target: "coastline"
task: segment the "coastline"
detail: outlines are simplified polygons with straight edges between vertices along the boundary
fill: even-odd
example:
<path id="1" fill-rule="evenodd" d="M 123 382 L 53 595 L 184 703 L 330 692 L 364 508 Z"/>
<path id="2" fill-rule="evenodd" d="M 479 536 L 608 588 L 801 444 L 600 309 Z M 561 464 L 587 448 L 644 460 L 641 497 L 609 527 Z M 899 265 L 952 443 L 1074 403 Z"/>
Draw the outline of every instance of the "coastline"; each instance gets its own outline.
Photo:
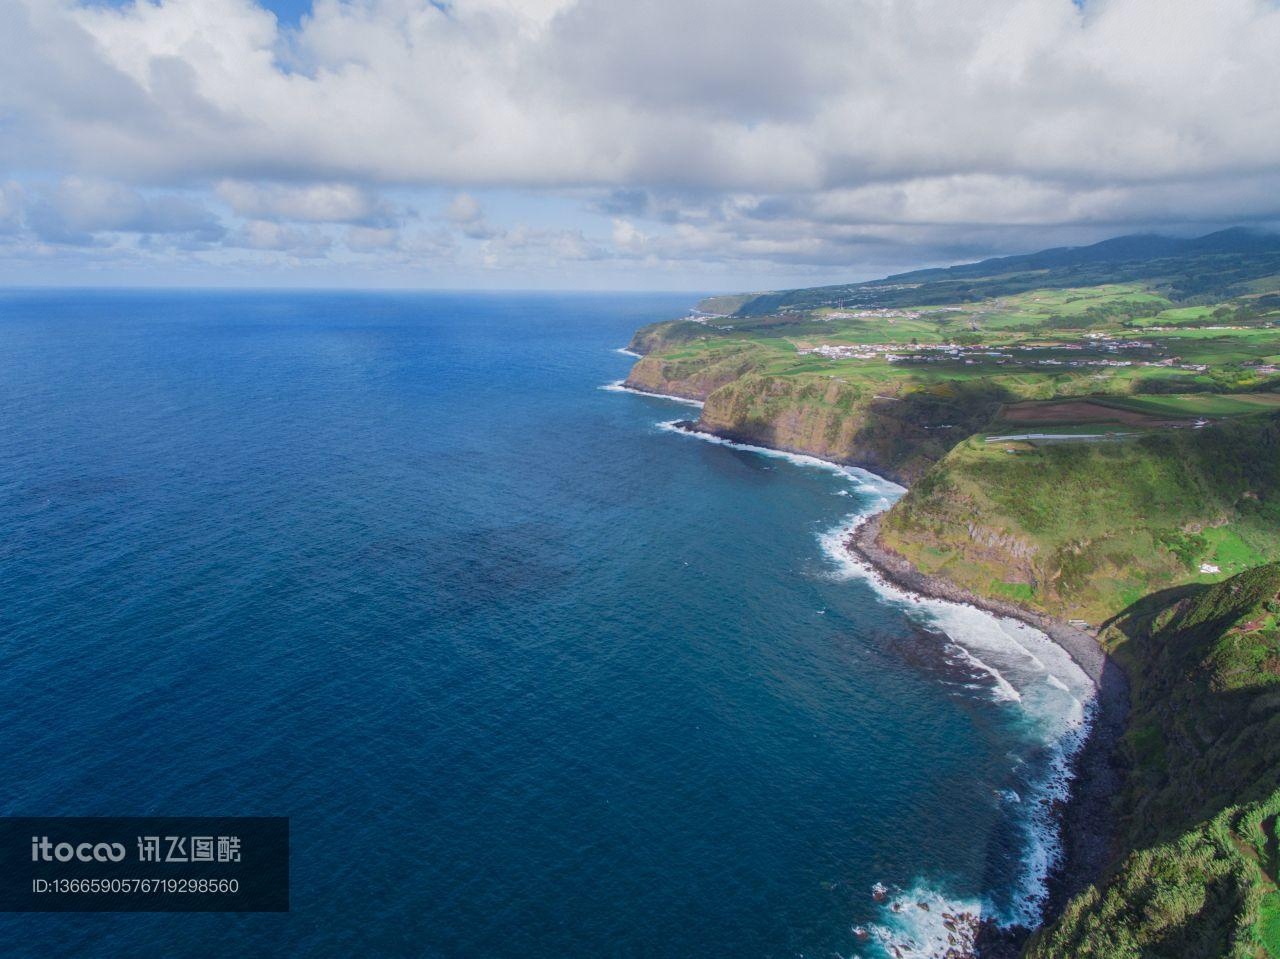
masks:
<path id="1" fill-rule="evenodd" d="M 879 464 L 865 461 L 838 460 L 800 448 L 765 442 L 756 437 L 727 430 L 713 430 L 702 426 L 697 420 L 679 420 L 675 425 L 682 431 L 708 438 L 734 443 L 742 446 L 815 459 L 841 469 L 858 469 L 905 489 L 910 485 L 907 479 L 897 471 Z M 623 380 L 618 390 L 669 399 L 701 407 L 705 401 L 658 392 L 636 387 Z"/>
<path id="2" fill-rule="evenodd" d="M 864 515 L 843 540 L 844 549 L 892 586 L 920 596 L 978 608 L 994 615 L 1016 619 L 1042 632 L 1077 664 L 1093 684 L 1097 694 L 1083 742 L 1069 761 L 1067 799 L 1055 802 L 1051 813 L 1057 824 L 1062 856 L 1044 879 L 1048 894 L 1038 929 L 1058 918 L 1068 901 L 1102 876 L 1111 858 L 1115 821 L 1110 804 L 1121 788 L 1123 774 L 1117 748 L 1124 733 L 1129 701 L 1129 682 L 1121 667 L 1104 651 L 1095 634 L 1015 604 L 979 596 L 949 581 L 923 573 L 901 556 L 879 545 L 877 538 L 884 511 Z M 975 925 L 971 956 L 975 959 L 1002 959 L 1019 955 L 1023 943 L 1036 929 L 1004 928 L 984 921 Z M 671 424 L 675 429 L 710 439 L 820 460 L 837 468 L 858 468 L 903 487 L 905 483 L 860 465 L 826 460 L 800 450 L 768 447 L 751 440 L 704 429 L 688 420 Z M 690 400 L 627 386 L 627 391 L 673 399 Z"/>
<path id="3" fill-rule="evenodd" d="M 631 393 L 664 399 L 700 408 L 704 405 L 704 401 L 695 397 L 685 396 L 669 393 L 664 393 L 635 386 L 625 379 L 621 379 L 599 387 L 605 391 Z"/>
<path id="4" fill-rule="evenodd" d="M 1129 701 L 1129 684 L 1125 673 L 1102 648 L 1094 634 L 1011 603 L 980 597 L 945 579 L 924 574 L 899 555 L 879 545 L 877 539 L 883 512 L 865 516 L 843 542 L 846 549 L 894 586 L 922 596 L 973 606 L 991 613 L 1016 619 L 1041 631 L 1066 651 L 1096 686 L 1097 696 L 1087 736 L 1070 765 L 1071 780 L 1068 799 L 1054 810 L 1062 846 L 1062 859 L 1046 879 L 1049 893 L 1042 925 L 1056 918 L 1069 900 L 1102 876 L 1110 858 L 1115 823 L 1110 804 L 1121 787 L 1122 771 L 1117 748 L 1124 733 Z"/>

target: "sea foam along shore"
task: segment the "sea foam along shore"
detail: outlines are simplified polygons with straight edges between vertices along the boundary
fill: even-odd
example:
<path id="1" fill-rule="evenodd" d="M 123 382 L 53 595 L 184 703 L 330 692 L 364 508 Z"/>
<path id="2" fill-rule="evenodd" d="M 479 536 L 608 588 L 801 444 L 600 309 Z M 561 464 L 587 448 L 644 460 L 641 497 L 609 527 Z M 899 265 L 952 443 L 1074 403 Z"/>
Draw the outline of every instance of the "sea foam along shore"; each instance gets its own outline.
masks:
<path id="1" fill-rule="evenodd" d="M 621 392 L 654 397 L 664 399 L 698 408 L 704 407 L 703 401 L 692 398 L 641 389 L 627 384 L 625 380 L 617 380 L 599 387 L 600 389 L 611 392 Z"/>
<path id="2" fill-rule="evenodd" d="M 1010 907 L 944 901 L 967 928 L 958 950 L 955 925 L 934 922 L 936 909 L 919 914 L 912 906 L 918 897 L 938 897 L 934 891 L 919 887 L 890 901 L 895 905 L 871 931 L 889 955 L 926 957 L 974 954 L 969 943 L 988 936 L 993 926 L 1034 927 L 1098 874 L 1106 852 L 1106 800 L 1115 788 L 1114 776 L 1093 773 L 1089 796 L 1080 801 L 1079 775 L 1087 772 L 1080 758 L 1091 752 L 1109 768 L 1113 736 L 1102 749 L 1096 748 L 1099 692 L 1108 687 L 1115 696 L 1114 673 L 1093 637 L 1082 631 L 1032 616 L 1023 610 L 992 609 L 942 582 L 907 581 L 906 570 L 873 545 L 879 517 L 906 489 L 869 471 L 810 456 L 741 443 L 699 430 L 686 421 L 670 421 L 660 427 L 707 441 L 839 472 L 875 497 L 868 508 L 822 538 L 824 548 L 849 576 L 867 579 L 884 598 L 921 611 L 950 639 L 969 664 L 991 675 L 993 697 L 1018 701 L 1041 722 L 1053 757 L 1027 802 L 1025 872 L 1016 878 L 1020 893 Z M 1029 702 L 988 660 L 1022 656 L 1031 669 L 1043 671 L 1036 703 Z M 1088 841 L 1063 843 L 1063 833 L 1079 829 L 1088 833 Z M 1113 708 L 1106 711 L 1110 733 L 1117 728 Z M 1054 698 L 1054 686 L 1064 694 Z"/>
<path id="3" fill-rule="evenodd" d="M 1084 890 L 1103 873 L 1110 855 L 1114 823 L 1110 800 L 1120 791 L 1123 772 L 1117 756 L 1129 709 L 1129 681 L 1122 668 L 1105 651 L 1092 633 L 1010 603 L 979 597 L 940 577 L 926 575 L 901 556 L 882 547 L 877 540 L 882 514 L 876 511 L 851 524 L 842 538 L 842 547 L 852 559 L 872 571 L 880 581 L 911 594 L 982 609 L 996 616 L 1019 620 L 1037 629 L 1068 653 L 1089 678 L 1095 690 L 1087 733 L 1071 760 L 1069 800 L 1060 807 L 1061 861 L 1049 874 L 1045 917 L 1055 917 L 1071 897 Z"/>
<path id="4" fill-rule="evenodd" d="M 916 590 L 886 577 L 883 570 L 847 545 L 867 524 L 877 522 L 882 511 L 868 511 L 823 537 L 827 553 L 844 566 L 846 576 L 864 580 L 885 599 L 920 617 L 969 653 L 972 663 L 998 676 L 994 699 L 1004 687 L 1011 687 L 1030 724 L 1037 728 L 1048 754 L 1028 787 L 1010 797 L 1020 807 L 1019 825 L 1024 854 L 1013 900 L 1000 905 L 984 901 L 979 910 L 980 921 L 991 920 L 982 931 L 988 943 L 1018 941 L 1021 929 L 1032 930 L 1053 914 L 1059 897 L 1054 894 L 1071 862 L 1066 836 L 1075 791 L 1078 759 L 1093 730 L 1097 714 L 1097 686 L 1087 672 L 1041 625 L 963 601 L 959 596 Z M 947 955 L 945 949 L 917 955 Z"/>

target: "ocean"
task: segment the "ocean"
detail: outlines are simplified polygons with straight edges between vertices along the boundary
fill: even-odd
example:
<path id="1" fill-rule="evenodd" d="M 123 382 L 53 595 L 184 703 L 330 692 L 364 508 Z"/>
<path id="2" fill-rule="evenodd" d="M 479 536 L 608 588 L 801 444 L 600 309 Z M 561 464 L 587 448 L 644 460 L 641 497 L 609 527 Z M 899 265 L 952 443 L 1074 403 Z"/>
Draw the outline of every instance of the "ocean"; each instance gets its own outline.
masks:
<path id="1" fill-rule="evenodd" d="M 1061 792 L 1063 760 L 1080 733 L 1090 689 L 1082 673 L 1038 632 L 970 609 L 917 600 L 880 583 L 839 549 L 842 530 L 901 491 L 868 473 L 697 438 L 669 425 L 697 412 L 669 400 L 610 389 L 634 360 L 618 352 L 638 325 L 686 312 L 691 295 L 630 295 L 15 291 L 0 294 L 0 688 L 4 815 L 289 815 L 291 832 L 291 911 L 287 914 L 11 914 L 0 916 L 3 956 L 823 957 L 934 956 L 947 946 L 943 912 L 968 909 L 1006 921 L 1033 921 L 1044 869 L 1056 851 L 1043 800 Z"/>

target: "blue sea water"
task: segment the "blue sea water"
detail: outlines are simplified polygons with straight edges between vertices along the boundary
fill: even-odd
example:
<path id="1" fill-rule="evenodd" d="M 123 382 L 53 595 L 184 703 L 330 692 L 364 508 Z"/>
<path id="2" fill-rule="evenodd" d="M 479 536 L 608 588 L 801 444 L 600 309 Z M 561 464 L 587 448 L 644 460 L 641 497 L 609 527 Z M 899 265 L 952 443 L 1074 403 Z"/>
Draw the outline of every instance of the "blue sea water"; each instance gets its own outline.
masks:
<path id="1" fill-rule="evenodd" d="M 605 390 L 633 361 L 615 351 L 638 325 L 684 312 L 690 296 L 37 292 L 0 295 L 0 739 L 3 815 L 289 815 L 292 823 L 292 911 L 286 915 L 0 915 L 0 954 L 7 957 L 98 956 L 765 957 L 885 955 L 882 938 L 917 956 L 938 951 L 943 902 L 1022 919 L 1053 844 L 1038 809 L 1078 724 L 1087 686 L 1065 657 L 1036 634 L 967 609 L 917 602 L 879 585 L 839 554 L 839 530 L 897 492 L 872 477 L 703 441 L 662 427 L 692 411 L 670 401 Z"/>

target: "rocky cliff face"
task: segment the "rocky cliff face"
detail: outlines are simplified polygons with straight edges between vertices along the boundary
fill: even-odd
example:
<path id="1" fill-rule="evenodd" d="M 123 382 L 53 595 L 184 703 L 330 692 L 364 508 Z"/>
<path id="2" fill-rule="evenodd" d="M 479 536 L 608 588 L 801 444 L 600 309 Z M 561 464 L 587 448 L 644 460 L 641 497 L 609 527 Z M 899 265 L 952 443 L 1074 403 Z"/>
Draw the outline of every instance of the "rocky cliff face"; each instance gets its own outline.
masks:
<path id="1" fill-rule="evenodd" d="M 906 485 L 916 480 L 954 444 L 988 420 L 999 404 L 982 396 L 941 398 L 925 392 L 908 392 L 890 396 L 834 377 L 821 378 L 763 374 L 759 352 L 742 348 L 686 359 L 676 350 L 647 355 L 636 364 L 626 382 L 634 388 L 704 400 L 706 404 L 697 427 L 729 439 L 803 453 L 872 470 Z"/>
<path id="2" fill-rule="evenodd" d="M 731 361 L 709 366 L 698 364 L 683 364 L 650 354 L 637 362 L 626 379 L 626 385 L 636 389 L 700 400 L 705 400 L 712 392 L 741 375 L 745 363 Z"/>
<path id="3" fill-rule="evenodd" d="M 953 393 L 945 397 L 901 385 L 881 393 L 869 385 L 848 382 L 836 377 L 821 378 L 754 374 L 742 377 L 714 391 L 707 398 L 700 426 L 717 434 L 860 466 L 909 486 L 956 443 L 988 420 L 999 404 L 982 395 L 960 396 Z"/>
<path id="4" fill-rule="evenodd" d="M 928 465 L 918 446 L 925 438 L 924 431 L 893 416 L 892 400 L 873 397 L 835 379 L 821 383 L 793 378 L 749 375 L 715 390 L 707 398 L 699 427 L 723 436 L 760 445 L 806 453 L 831 460 L 858 465 L 906 483 Z"/>
<path id="5" fill-rule="evenodd" d="M 704 324 L 688 320 L 676 320 L 652 324 L 637 330 L 627 347 L 631 351 L 644 356 L 669 346 L 678 345 L 693 340 L 706 338 L 712 333 Z"/>

